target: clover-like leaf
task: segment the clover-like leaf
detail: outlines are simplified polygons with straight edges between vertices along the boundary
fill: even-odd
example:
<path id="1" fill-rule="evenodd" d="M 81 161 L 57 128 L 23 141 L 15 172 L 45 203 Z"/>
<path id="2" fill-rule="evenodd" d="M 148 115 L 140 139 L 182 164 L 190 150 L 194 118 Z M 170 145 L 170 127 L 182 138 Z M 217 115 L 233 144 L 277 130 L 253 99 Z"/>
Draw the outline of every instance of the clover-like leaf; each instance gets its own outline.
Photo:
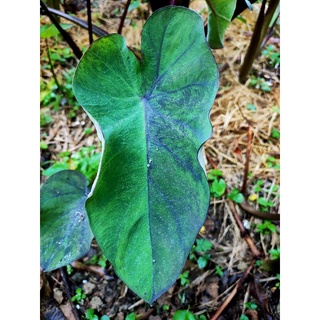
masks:
<path id="1" fill-rule="evenodd" d="M 145 300 L 151 303 L 172 286 L 179 275 L 206 216 L 210 197 L 209 189 L 204 170 L 200 163 L 203 156 L 201 146 L 212 135 L 209 115 L 218 87 L 218 71 L 213 55 L 205 40 L 202 18 L 195 12 L 183 7 L 170 6 L 157 11 L 147 20 L 142 33 L 142 62 L 126 46 L 125 40 L 121 35 L 113 34 L 96 40 L 86 52 L 80 61 L 76 71 L 73 84 L 75 96 L 96 126 L 103 148 L 99 172 L 86 205 L 92 231 L 105 256 L 113 265 L 115 271 L 128 287 Z"/>
<path id="2" fill-rule="evenodd" d="M 208 31 L 207 38 L 209 46 L 213 49 L 219 49 L 224 47 L 224 38 L 225 32 L 229 25 L 233 16 L 236 6 L 237 0 L 206 0 L 208 7 L 209 11 L 208 22 Z"/>
<path id="3" fill-rule="evenodd" d="M 91 242 L 93 238 L 85 208 L 85 203 L 88 193 L 86 177 L 81 172 L 70 170 L 64 170 L 56 173 L 47 179 L 41 188 L 40 195 L 40 234 L 41 238 L 40 245 L 41 246 L 40 261 L 42 268 L 46 271 L 50 271 L 66 265 L 83 256 L 89 251 Z"/>

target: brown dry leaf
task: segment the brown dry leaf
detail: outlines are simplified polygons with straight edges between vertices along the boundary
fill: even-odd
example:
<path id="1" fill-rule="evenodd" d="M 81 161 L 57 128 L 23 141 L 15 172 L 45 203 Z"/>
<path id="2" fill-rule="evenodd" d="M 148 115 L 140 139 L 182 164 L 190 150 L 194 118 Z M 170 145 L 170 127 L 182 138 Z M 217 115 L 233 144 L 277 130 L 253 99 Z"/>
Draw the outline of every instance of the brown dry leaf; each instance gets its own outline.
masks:
<path id="1" fill-rule="evenodd" d="M 63 296 L 63 292 L 58 288 L 54 288 L 53 291 L 53 295 L 55 300 L 60 304 L 61 304 L 64 298 Z"/>
<path id="2" fill-rule="evenodd" d="M 77 320 L 74 315 L 73 313 L 72 306 L 70 301 L 68 301 L 64 304 L 62 304 L 61 303 L 60 308 L 67 320 Z"/>

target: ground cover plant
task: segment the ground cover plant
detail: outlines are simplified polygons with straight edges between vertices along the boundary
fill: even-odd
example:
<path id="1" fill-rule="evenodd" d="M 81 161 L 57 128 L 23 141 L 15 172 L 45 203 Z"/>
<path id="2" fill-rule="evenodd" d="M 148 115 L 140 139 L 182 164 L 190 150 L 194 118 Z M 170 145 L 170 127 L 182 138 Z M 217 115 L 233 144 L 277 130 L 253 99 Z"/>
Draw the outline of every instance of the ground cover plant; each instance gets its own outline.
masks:
<path id="1" fill-rule="evenodd" d="M 130 293 L 130 288 L 125 287 L 125 292 L 120 293 L 121 281 L 114 273 L 114 267 L 108 260 L 105 267 L 99 267 L 95 265 L 85 263 L 94 255 L 103 255 L 100 251 L 100 247 L 94 240 L 90 247 L 90 250 L 87 256 L 75 262 L 70 261 L 68 276 L 62 267 L 58 272 L 58 278 L 64 279 L 63 281 L 65 286 L 69 281 L 73 286 L 78 281 L 77 286 L 72 287 L 71 291 L 75 293 L 79 285 L 85 288 L 86 296 L 82 305 L 78 303 L 74 309 L 74 304 L 68 304 L 67 298 L 68 294 L 60 301 L 60 310 L 71 309 L 74 317 L 77 313 L 84 316 L 89 307 L 96 311 L 97 317 L 101 317 L 105 315 L 115 318 L 119 318 L 123 314 L 128 317 L 143 316 L 151 318 L 158 316 L 161 318 L 169 318 L 174 317 L 176 318 L 182 314 L 186 317 L 193 313 L 196 318 L 202 316 L 207 318 L 214 314 L 213 310 L 217 310 L 219 305 L 223 306 L 222 300 L 223 296 L 216 300 L 211 298 L 211 304 L 206 305 L 205 301 L 205 297 L 209 298 L 211 292 L 211 297 L 214 297 L 214 292 L 209 290 L 210 285 L 206 282 L 210 279 L 211 274 L 219 280 L 216 283 L 219 287 L 220 292 L 224 290 L 222 285 L 218 285 L 223 283 L 223 277 L 228 277 L 235 272 L 241 275 L 241 269 L 244 275 L 250 275 L 249 280 L 247 278 L 242 281 L 237 282 L 236 288 L 243 289 L 241 284 L 246 281 L 250 283 L 257 278 L 252 274 L 257 271 L 260 276 L 266 270 L 272 274 L 279 260 L 273 251 L 271 256 L 268 250 L 274 250 L 277 242 L 277 235 L 279 232 L 279 227 L 277 222 L 274 223 L 267 219 L 261 220 L 262 216 L 251 219 L 244 219 L 244 225 L 251 230 L 258 230 L 252 236 L 259 235 L 260 238 L 257 245 L 259 249 L 255 250 L 254 246 L 250 245 L 250 239 L 245 238 L 254 256 L 254 267 L 248 262 L 248 272 L 243 272 L 247 270 L 242 265 L 242 269 L 238 266 L 233 268 L 233 263 L 235 263 L 235 251 L 222 250 L 222 257 L 227 254 L 225 262 L 229 260 L 230 270 L 223 263 L 219 266 L 219 259 L 215 256 L 219 251 L 219 246 L 214 246 L 229 239 L 217 235 L 218 230 L 208 227 L 208 223 L 211 213 L 215 216 L 216 221 L 223 217 L 220 227 L 221 231 L 229 225 L 228 229 L 225 232 L 224 236 L 235 238 L 240 237 L 236 233 L 238 226 L 232 226 L 232 218 L 222 214 L 224 210 L 231 210 L 233 215 L 235 209 L 234 205 L 238 203 L 241 210 L 256 206 L 254 214 L 260 214 L 264 212 L 269 219 L 268 214 L 274 215 L 268 209 L 279 206 L 279 187 L 279 181 L 270 181 L 270 177 L 266 179 L 259 179 L 265 182 L 262 184 L 257 182 L 261 173 L 271 173 L 277 176 L 279 169 L 278 155 L 271 151 L 261 157 L 260 161 L 255 167 L 256 171 L 249 171 L 249 159 L 252 163 L 252 146 L 254 139 L 258 139 L 264 145 L 274 145 L 275 147 L 273 151 L 277 149 L 278 140 L 276 132 L 280 132 L 278 125 L 278 119 L 279 113 L 273 111 L 278 111 L 279 108 L 276 102 L 271 108 L 271 117 L 263 119 L 260 124 L 267 120 L 267 125 L 268 129 L 267 134 L 263 130 L 254 132 L 255 128 L 248 120 L 252 117 L 261 116 L 258 111 L 261 107 L 261 101 L 267 101 L 272 98 L 264 95 L 265 93 L 258 88 L 251 89 L 248 83 L 247 86 L 237 84 L 244 90 L 248 88 L 247 94 L 252 97 L 251 102 L 251 107 L 249 108 L 248 98 L 241 106 L 243 108 L 239 111 L 239 91 L 234 100 L 235 105 L 238 109 L 239 120 L 246 123 L 247 128 L 240 130 L 232 135 L 233 140 L 237 135 L 242 134 L 242 140 L 234 141 L 228 143 L 228 148 L 233 145 L 234 149 L 226 153 L 222 152 L 223 156 L 219 160 L 220 150 L 221 146 L 215 144 L 222 141 L 219 130 L 214 132 L 211 139 L 206 142 L 204 149 L 207 159 L 206 168 L 212 196 L 209 211 L 208 217 L 204 224 L 203 228 L 198 237 L 208 239 L 211 244 L 213 244 L 211 248 L 201 245 L 201 241 L 195 242 L 195 248 L 191 249 L 191 253 L 186 263 L 185 268 L 176 282 L 164 296 L 158 299 L 152 307 L 143 304 L 146 299 L 133 301 L 138 298 L 132 293 Z M 69 104 L 65 110 L 59 110 L 47 109 L 46 117 L 44 117 L 42 135 L 42 154 L 43 158 L 48 157 L 54 158 L 69 150 L 64 141 L 72 141 L 76 137 L 80 142 L 79 150 L 87 143 L 86 139 L 95 144 L 98 152 L 101 147 L 100 143 L 94 136 L 95 128 L 87 117 L 77 109 L 70 113 L 71 106 Z M 65 139 L 65 135 L 70 133 L 64 130 L 62 142 L 53 142 L 52 135 L 52 128 L 57 133 L 61 134 L 57 128 L 64 126 L 53 120 L 58 112 L 60 112 L 59 118 L 70 123 L 74 123 L 75 129 L 71 134 L 71 139 Z M 258 294 L 258 302 L 259 306 L 258 310 L 250 308 L 243 308 L 239 311 L 236 307 L 233 308 L 229 306 L 229 311 L 233 313 L 235 319 L 246 316 L 241 313 L 251 314 L 255 312 L 262 314 L 266 312 L 274 314 L 275 313 L 265 309 L 262 302 Z M 98 283 L 87 282 L 80 283 L 86 279 L 71 280 L 73 276 L 82 278 L 86 273 L 90 275 L 100 275 L 102 281 L 100 289 L 98 289 Z M 229 87 L 231 82 L 226 81 L 226 79 L 222 79 L 217 98 L 218 104 L 226 100 L 218 100 L 223 97 L 219 95 L 219 91 L 232 92 Z M 214 129 L 219 129 L 222 125 L 216 122 L 218 118 L 221 122 L 221 117 L 214 118 L 213 113 L 217 116 L 217 111 L 213 107 L 211 113 L 211 118 Z M 267 236 L 275 237 L 273 247 L 268 248 L 264 243 Z M 191 297 L 195 295 L 192 290 L 198 288 L 197 297 L 203 299 L 200 304 L 193 301 Z M 113 301 L 109 301 L 109 307 L 105 296 L 106 291 L 112 289 L 115 295 L 111 294 Z M 279 283 L 279 272 L 270 277 L 269 282 Z M 67 158 L 63 160 L 71 169 L 74 162 L 69 154 Z M 50 155 L 50 146 L 51 142 L 55 144 L 56 155 Z M 116 296 L 120 297 L 124 294 L 125 299 L 130 302 L 120 303 Z M 242 154 L 242 167 L 239 168 L 237 173 L 237 160 L 240 159 Z M 172 299 L 170 290 L 173 288 L 177 289 Z M 43 166 L 47 166 L 46 171 L 52 162 L 45 161 Z M 88 190 L 84 188 L 81 198 L 88 194 Z M 230 166 L 231 161 L 235 157 L 236 161 L 234 167 Z M 254 290 L 260 294 L 264 291 L 256 287 Z M 247 199 L 246 202 L 240 201 L 241 195 Z M 84 216 L 79 215 L 80 221 L 85 221 Z M 179 312 L 175 314 L 177 310 L 182 310 L 187 309 L 190 311 Z M 258 227 L 259 223 L 267 226 L 266 228 Z M 134 10 L 145 8 L 142 4 Z M 248 180 L 242 176 L 247 171 Z M 263 256 L 270 257 L 270 259 L 259 259 Z M 90 291 L 89 284 L 96 287 Z M 90 311 L 87 316 L 93 316 L 95 314 Z M 55 292 L 60 292 L 60 288 L 55 287 Z M 232 125 L 227 128 L 225 122 L 222 127 L 230 129 Z M 46 287 L 50 292 L 50 282 Z M 160 304 L 159 308 L 154 309 L 154 306 Z M 132 47 L 132 43 L 128 41 L 128 45 Z M 218 105 L 218 113 L 222 111 Z M 86 134 L 83 126 L 87 126 Z M 89 232 L 88 239 L 93 236 Z M 230 65 L 227 71 L 232 71 Z M 230 121 L 235 114 L 234 110 L 232 115 Z M 62 146 L 66 150 L 59 150 Z M 170 299 L 164 303 L 163 299 Z M 243 214 L 247 215 L 246 211 L 242 211 Z M 188 269 L 189 262 L 192 267 Z M 131 32 L 130 27 L 135 31 L 130 25 L 128 28 Z M 236 171 L 231 174 L 229 174 L 232 170 Z M 260 250 L 265 253 L 260 255 Z M 245 258 L 241 261 L 245 264 Z M 201 284 L 204 288 L 201 292 Z M 264 231 L 269 229 L 270 233 Z M 271 132 L 276 136 L 272 137 Z M 260 168 L 264 169 L 259 173 Z M 120 6 L 118 10 L 124 8 Z M 224 112 L 224 117 L 228 114 Z M 233 181 L 233 179 L 238 179 L 238 181 Z M 230 282 L 230 286 L 235 283 Z M 276 76 L 273 80 L 277 81 Z M 47 178 L 42 177 L 43 181 Z M 75 308 L 79 307 L 78 312 Z M 57 79 L 59 82 L 59 73 Z M 68 125 L 64 127 L 71 128 Z M 109 276 L 108 269 L 112 279 Z M 135 47 L 139 48 L 140 44 Z M 219 68 L 223 67 L 222 63 Z M 55 115 L 52 111 L 57 112 Z M 234 244 L 238 243 L 235 240 Z M 136 312 L 132 313 L 133 309 Z M 257 69 L 258 72 L 262 70 Z M 59 141 L 59 137 L 56 141 Z"/>

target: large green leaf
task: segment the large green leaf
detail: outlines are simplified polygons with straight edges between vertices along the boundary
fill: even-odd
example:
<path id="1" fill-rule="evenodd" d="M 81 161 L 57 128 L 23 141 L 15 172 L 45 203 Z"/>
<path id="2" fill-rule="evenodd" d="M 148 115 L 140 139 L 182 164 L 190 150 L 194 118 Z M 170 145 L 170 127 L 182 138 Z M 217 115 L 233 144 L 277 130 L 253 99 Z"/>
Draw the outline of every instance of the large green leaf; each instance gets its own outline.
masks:
<path id="1" fill-rule="evenodd" d="M 206 0 L 208 7 L 209 11 L 208 22 L 208 30 L 207 39 L 209 46 L 213 49 L 219 49 L 224 47 L 224 38 L 225 32 L 229 25 L 233 16 L 236 6 L 237 0 Z"/>
<path id="2" fill-rule="evenodd" d="M 41 247 L 40 262 L 44 271 L 50 271 L 66 265 L 83 256 L 89 251 L 91 242 L 93 237 L 89 224 L 87 214 L 84 206 L 88 195 L 87 182 L 85 177 L 81 172 L 70 170 L 64 170 L 53 175 L 42 185 L 40 193 L 40 232 L 41 239 L 40 243 Z"/>
<path id="3" fill-rule="evenodd" d="M 105 256 L 111 261 L 118 276 L 136 293 L 148 302 L 153 301 L 172 286 L 179 275 L 196 237 L 205 219 L 209 202 L 209 189 L 204 170 L 198 162 L 202 157 L 200 146 L 212 135 L 209 115 L 218 87 L 218 70 L 212 53 L 206 42 L 201 17 L 193 11 L 182 7 L 167 7 L 157 11 L 147 20 L 142 33 L 142 61 L 140 62 L 126 46 L 124 37 L 115 34 L 100 38 L 86 51 L 77 68 L 73 83 L 75 96 L 97 127 L 103 146 L 102 162 L 92 195 L 87 200 L 86 207 L 93 232 Z"/>

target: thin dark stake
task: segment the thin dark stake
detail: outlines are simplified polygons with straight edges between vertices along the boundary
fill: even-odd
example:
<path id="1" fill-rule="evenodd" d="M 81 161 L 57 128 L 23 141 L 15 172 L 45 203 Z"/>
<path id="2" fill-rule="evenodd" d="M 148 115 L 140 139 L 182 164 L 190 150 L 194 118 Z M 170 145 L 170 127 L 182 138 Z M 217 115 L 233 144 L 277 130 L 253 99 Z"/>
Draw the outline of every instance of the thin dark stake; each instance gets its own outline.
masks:
<path id="1" fill-rule="evenodd" d="M 88 23 L 88 27 L 89 39 L 90 45 L 93 41 L 93 35 L 92 26 L 91 9 L 91 0 L 87 0 L 87 9 Z"/>
<path id="2" fill-rule="evenodd" d="M 247 181 L 249 169 L 249 164 L 250 156 L 252 141 L 252 128 L 250 124 L 249 123 L 248 132 L 248 141 L 246 151 L 246 159 L 244 173 L 243 182 L 241 190 L 241 192 L 244 195 L 248 194 L 247 193 Z"/>
<path id="3" fill-rule="evenodd" d="M 60 85 L 57 79 L 57 77 L 55 73 L 53 64 L 51 58 L 50 51 L 47 38 L 45 40 L 47 51 L 48 58 L 51 71 L 55 82 L 58 88 L 59 91 L 60 89 Z"/>
<path id="4" fill-rule="evenodd" d="M 130 6 L 131 0 L 128 0 L 125 7 L 124 11 L 121 18 L 120 24 L 118 30 L 118 34 L 121 34 L 124 23 L 128 10 L 129 6 Z"/>
<path id="5" fill-rule="evenodd" d="M 70 36 L 60 25 L 48 9 L 45 3 L 41 0 L 40 1 L 41 7 L 45 13 L 56 27 L 59 31 L 60 33 L 71 48 L 76 57 L 79 59 L 82 57 L 82 52 Z"/>

